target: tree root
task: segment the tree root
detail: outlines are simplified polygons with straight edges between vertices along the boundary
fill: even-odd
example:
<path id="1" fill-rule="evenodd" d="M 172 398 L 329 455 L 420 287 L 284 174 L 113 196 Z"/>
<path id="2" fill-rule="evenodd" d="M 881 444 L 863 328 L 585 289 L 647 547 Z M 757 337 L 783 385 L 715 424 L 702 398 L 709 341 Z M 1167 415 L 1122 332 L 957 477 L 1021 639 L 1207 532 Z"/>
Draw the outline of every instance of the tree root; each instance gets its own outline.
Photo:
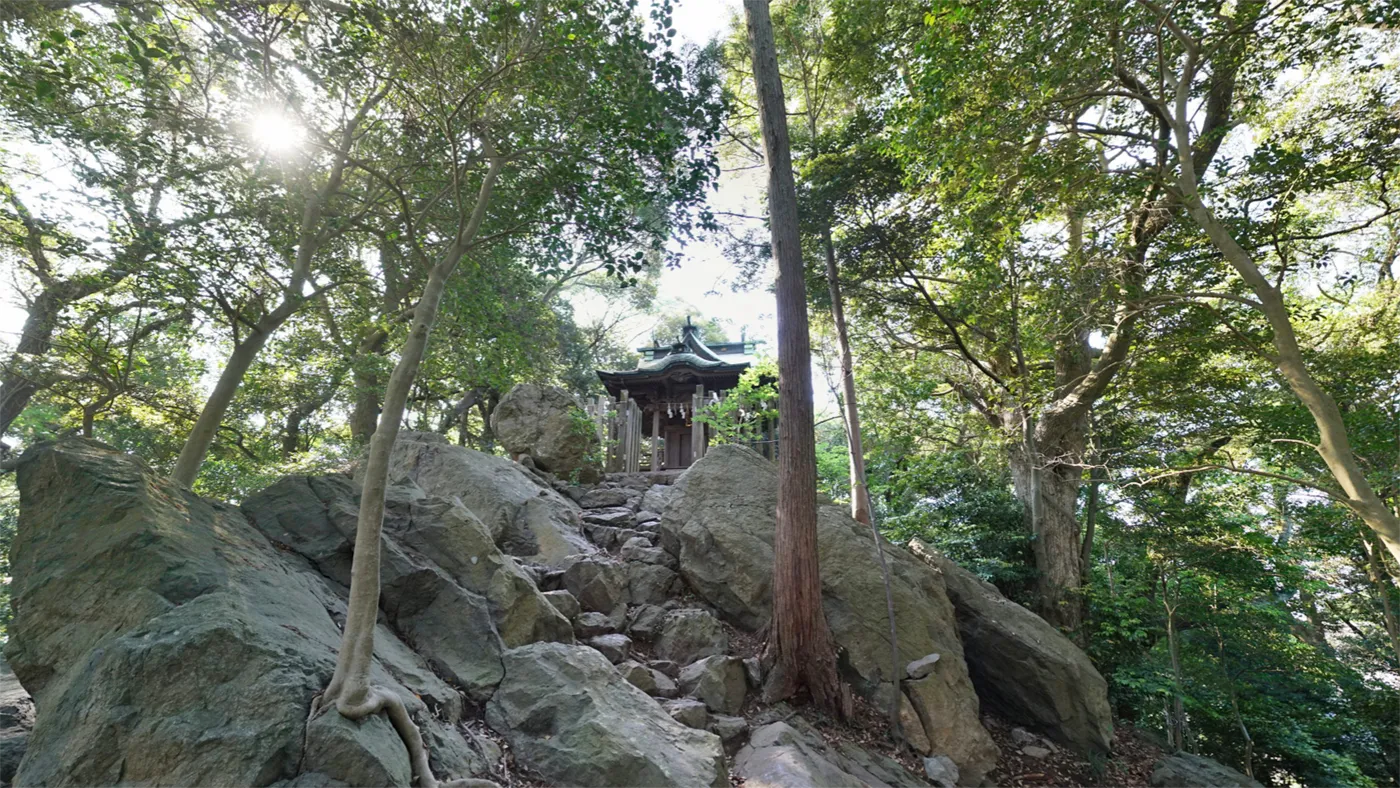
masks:
<path id="1" fill-rule="evenodd" d="M 428 754 L 420 731 L 407 712 L 407 708 L 398 694 L 381 687 L 369 686 L 358 702 L 348 700 L 346 694 L 338 692 L 331 699 L 331 689 L 313 699 L 308 722 L 329 710 L 333 706 L 345 718 L 358 721 L 384 710 L 408 752 L 412 771 L 412 781 L 420 788 L 443 788 L 433 775 L 429 766 Z"/>

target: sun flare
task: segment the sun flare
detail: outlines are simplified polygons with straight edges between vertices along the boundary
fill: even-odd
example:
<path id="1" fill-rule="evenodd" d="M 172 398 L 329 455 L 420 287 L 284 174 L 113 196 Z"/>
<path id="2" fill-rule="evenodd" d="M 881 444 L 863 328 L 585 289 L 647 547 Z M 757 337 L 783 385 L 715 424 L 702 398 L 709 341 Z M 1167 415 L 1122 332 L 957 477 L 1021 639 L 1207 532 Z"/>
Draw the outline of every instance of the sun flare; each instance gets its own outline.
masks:
<path id="1" fill-rule="evenodd" d="M 278 108 L 264 108 L 254 114 L 249 125 L 250 135 L 255 144 L 270 153 L 278 154 L 291 152 L 301 146 L 305 136 L 305 130 L 293 116 Z"/>

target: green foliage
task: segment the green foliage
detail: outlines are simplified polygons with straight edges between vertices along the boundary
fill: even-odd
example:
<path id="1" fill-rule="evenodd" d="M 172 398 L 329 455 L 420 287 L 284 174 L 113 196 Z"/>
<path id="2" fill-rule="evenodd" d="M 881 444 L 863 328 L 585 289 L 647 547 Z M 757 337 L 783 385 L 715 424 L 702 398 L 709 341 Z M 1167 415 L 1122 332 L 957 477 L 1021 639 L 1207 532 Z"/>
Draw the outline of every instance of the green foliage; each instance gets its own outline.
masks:
<path id="1" fill-rule="evenodd" d="M 778 417 L 777 365 L 775 360 L 764 358 L 755 363 L 741 375 L 738 385 L 726 393 L 725 397 L 706 406 L 696 418 L 710 427 L 713 444 L 744 444 L 765 439 L 757 432 L 761 423 L 774 423 Z"/>

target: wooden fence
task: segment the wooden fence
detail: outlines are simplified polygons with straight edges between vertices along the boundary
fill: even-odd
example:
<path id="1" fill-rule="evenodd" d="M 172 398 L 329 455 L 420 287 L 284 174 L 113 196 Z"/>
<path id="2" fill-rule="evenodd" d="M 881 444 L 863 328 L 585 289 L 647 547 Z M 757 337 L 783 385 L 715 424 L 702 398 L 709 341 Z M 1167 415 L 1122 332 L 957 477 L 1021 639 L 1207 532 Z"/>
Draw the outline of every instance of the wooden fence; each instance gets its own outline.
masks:
<path id="1" fill-rule="evenodd" d="M 653 417 L 653 434 L 648 448 L 644 448 L 643 412 L 625 389 L 616 401 L 606 394 L 585 400 L 585 411 L 594 425 L 604 452 L 605 471 L 637 473 L 644 467 L 650 470 L 660 470 L 663 453 L 660 448 L 660 417 L 679 414 L 690 418 L 692 425 L 690 456 L 684 464 L 689 465 L 705 455 L 711 431 L 698 415 L 714 402 L 724 398 L 725 392 L 708 394 L 701 388 L 685 401 L 657 403 Z M 775 421 L 762 415 L 764 410 L 754 413 L 741 414 L 741 425 L 731 441 L 752 448 L 770 460 L 776 460 L 779 431 Z"/>
<path id="2" fill-rule="evenodd" d="M 634 473 L 641 470 L 643 426 L 641 408 L 624 391 L 616 402 L 604 394 L 585 401 L 585 410 L 594 425 L 605 454 L 605 471 Z"/>

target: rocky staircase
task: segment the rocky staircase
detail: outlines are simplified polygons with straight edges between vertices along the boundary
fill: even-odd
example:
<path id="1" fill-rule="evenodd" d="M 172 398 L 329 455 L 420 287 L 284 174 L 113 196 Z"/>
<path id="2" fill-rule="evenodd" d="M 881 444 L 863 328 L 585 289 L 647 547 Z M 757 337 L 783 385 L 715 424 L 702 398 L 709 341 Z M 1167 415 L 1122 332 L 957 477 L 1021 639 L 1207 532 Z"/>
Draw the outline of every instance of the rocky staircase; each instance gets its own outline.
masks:
<path id="1" fill-rule="evenodd" d="M 718 734 L 730 756 L 748 739 L 749 722 L 740 715 L 750 690 L 762 681 L 758 659 L 731 655 L 730 631 L 704 602 L 685 596 L 676 558 L 659 545 L 660 521 L 679 471 L 609 475 L 597 486 L 559 485 L 559 490 L 580 507 L 581 531 L 599 552 L 571 557 L 561 566 L 527 565 L 547 599 L 572 622 L 577 640 L 601 652 L 629 682 L 657 700 L 671 717 L 684 725 Z"/>

